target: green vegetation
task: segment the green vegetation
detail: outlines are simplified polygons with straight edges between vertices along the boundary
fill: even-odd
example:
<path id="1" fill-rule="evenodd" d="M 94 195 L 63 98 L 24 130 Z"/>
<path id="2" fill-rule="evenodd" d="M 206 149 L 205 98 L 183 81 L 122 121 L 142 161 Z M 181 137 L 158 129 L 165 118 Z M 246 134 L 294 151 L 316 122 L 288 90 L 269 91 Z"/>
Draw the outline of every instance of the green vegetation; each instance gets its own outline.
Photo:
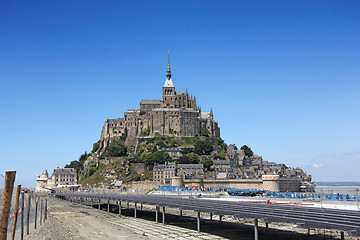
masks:
<path id="1" fill-rule="evenodd" d="M 66 164 L 65 167 L 66 168 L 74 168 L 76 170 L 77 174 L 80 174 L 83 169 L 83 167 L 84 163 L 88 156 L 90 156 L 90 154 L 87 154 L 86 150 L 79 158 L 79 160 L 70 161 L 72 162 L 70 164 Z"/>
<path id="2" fill-rule="evenodd" d="M 211 167 L 213 164 L 212 160 L 207 158 L 208 157 L 203 157 L 201 161 L 200 160 L 201 165 L 202 163 L 206 171 L 210 171 L 211 169 Z"/>
<path id="3" fill-rule="evenodd" d="M 182 140 L 185 141 L 186 144 L 190 145 L 194 145 L 195 143 L 198 139 L 199 138 L 193 137 L 183 137 Z"/>
<path id="4" fill-rule="evenodd" d="M 92 148 L 91 154 L 95 152 L 99 149 L 100 145 L 100 139 L 99 141 L 94 143 L 93 146 L 93 150 Z"/>
<path id="5" fill-rule="evenodd" d="M 215 144 L 219 146 L 220 146 L 221 149 L 226 149 L 227 145 L 224 141 L 224 140 L 218 137 L 213 136 L 212 135 L 209 139 L 213 145 Z"/>
<path id="6" fill-rule="evenodd" d="M 220 159 L 223 159 L 224 160 L 226 156 L 226 152 L 225 149 L 222 149 L 220 153 L 219 153 L 214 156 Z"/>
<path id="7" fill-rule="evenodd" d="M 127 148 L 122 141 L 118 140 L 112 142 L 111 143 L 106 151 L 102 155 L 102 157 L 118 157 L 127 156 Z"/>
<path id="8" fill-rule="evenodd" d="M 177 147 L 178 146 L 177 141 L 172 137 L 170 137 L 166 139 L 167 146 L 170 147 Z"/>
<path id="9" fill-rule="evenodd" d="M 200 135 L 202 136 L 206 136 L 207 138 L 210 134 L 209 130 L 206 128 L 201 128 Z"/>
<path id="10" fill-rule="evenodd" d="M 96 168 L 94 165 L 90 166 L 90 168 L 87 174 L 82 178 L 81 177 L 80 183 L 84 186 L 86 186 L 88 184 L 94 186 L 99 186 L 100 183 L 104 182 L 104 177 L 101 175 L 102 171 L 105 167 L 105 165 L 100 163 Z M 90 170 L 91 169 L 93 170 Z"/>
<path id="11" fill-rule="evenodd" d="M 65 167 L 66 168 L 74 168 L 76 170 L 77 174 L 81 173 L 79 172 L 83 170 L 83 164 L 76 160 L 73 161 L 72 160 L 70 164 L 66 164 Z"/>
<path id="12" fill-rule="evenodd" d="M 167 153 L 163 151 L 157 151 L 155 152 L 149 153 L 145 153 L 145 152 L 140 156 L 141 162 L 146 163 L 152 163 L 150 164 L 159 163 L 164 163 L 167 161 L 172 161 L 172 160 L 168 153 Z"/>
<path id="13" fill-rule="evenodd" d="M 244 151 L 245 155 L 249 157 L 252 157 L 254 154 L 250 147 L 246 146 L 248 145 L 243 145 L 240 149 Z"/>
<path id="14" fill-rule="evenodd" d="M 144 136 L 149 136 L 150 134 L 150 132 L 151 130 L 149 126 L 147 129 L 143 131 L 141 135 Z"/>
<path id="15" fill-rule="evenodd" d="M 213 146 L 210 141 L 206 140 L 200 140 L 200 139 L 196 141 L 195 144 L 194 152 L 200 155 L 210 155 L 213 150 Z"/>

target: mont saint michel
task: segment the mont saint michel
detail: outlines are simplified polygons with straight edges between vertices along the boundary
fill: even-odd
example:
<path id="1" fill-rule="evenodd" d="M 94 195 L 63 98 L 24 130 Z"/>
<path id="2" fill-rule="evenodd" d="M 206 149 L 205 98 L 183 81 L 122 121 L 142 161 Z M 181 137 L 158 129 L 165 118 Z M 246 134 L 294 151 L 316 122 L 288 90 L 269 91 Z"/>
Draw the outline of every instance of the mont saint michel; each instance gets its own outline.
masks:
<path id="1" fill-rule="evenodd" d="M 239 148 L 234 144 L 227 145 L 220 136 L 220 128 L 218 122 L 214 118 L 213 109 L 205 113 L 197 103 L 195 95 L 189 94 L 188 90 L 182 91 L 177 91 L 172 76 L 169 55 L 165 80 L 162 89 L 162 99 L 142 99 L 138 109 L 128 109 L 124 114 L 124 118 L 107 119 L 102 128 L 100 140 L 94 144 L 92 152 L 83 154 L 78 161 L 73 161 L 65 167 L 75 169 L 71 172 L 79 175 L 79 183 L 83 186 L 134 189 L 151 189 L 156 188 L 160 185 L 168 185 L 182 187 L 193 187 L 206 188 L 223 187 L 243 189 L 254 189 L 272 191 L 312 192 L 314 188 L 310 175 L 301 169 L 288 167 L 284 164 L 264 160 L 262 156 L 255 154 L 249 146 L 245 145 Z M 54 169 L 54 174 L 49 178 L 47 172 L 37 178 L 38 191 L 56 187 L 57 182 L 59 186 L 72 182 L 66 179 L 56 179 L 61 171 L 65 172 L 70 170 Z M 70 185 L 68 187 L 73 189 L 81 185 Z M 72 175 L 67 179 L 75 179 Z"/>
<path id="2" fill-rule="evenodd" d="M 195 96 L 189 95 L 188 90 L 184 91 L 176 91 L 175 86 L 172 79 L 170 63 L 170 57 L 169 55 L 167 70 L 166 79 L 162 88 L 162 99 L 145 99 L 141 101 L 139 109 L 129 109 L 124 114 L 124 118 L 112 119 L 106 120 L 101 133 L 101 140 L 98 154 L 104 152 L 111 141 L 115 139 L 120 139 L 124 140 L 126 145 L 136 145 L 136 137 L 139 137 L 144 131 L 148 131 L 149 136 L 153 136 L 157 133 L 164 136 L 185 137 L 192 137 L 199 136 L 202 128 L 206 128 L 209 132 L 210 136 L 220 137 L 220 129 L 217 122 L 214 121 L 212 109 L 210 112 L 202 112 L 201 107 L 197 105 Z"/>

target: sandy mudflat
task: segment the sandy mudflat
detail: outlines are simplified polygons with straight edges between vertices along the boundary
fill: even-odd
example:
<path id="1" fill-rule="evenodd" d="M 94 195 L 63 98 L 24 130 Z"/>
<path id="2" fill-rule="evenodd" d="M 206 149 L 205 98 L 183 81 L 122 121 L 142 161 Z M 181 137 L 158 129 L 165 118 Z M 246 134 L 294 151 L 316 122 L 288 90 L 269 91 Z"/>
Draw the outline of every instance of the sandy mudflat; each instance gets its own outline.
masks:
<path id="1" fill-rule="evenodd" d="M 31 233 L 25 239 L 37 240 L 46 239 L 57 239 L 61 240 L 66 239 L 70 240 L 75 239 L 130 239 L 134 240 L 141 239 L 153 239 L 131 231 L 131 230 L 114 225 L 109 222 L 109 214 L 86 207 L 73 205 L 54 199 L 49 199 L 49 213 L 48 220 Z"/>

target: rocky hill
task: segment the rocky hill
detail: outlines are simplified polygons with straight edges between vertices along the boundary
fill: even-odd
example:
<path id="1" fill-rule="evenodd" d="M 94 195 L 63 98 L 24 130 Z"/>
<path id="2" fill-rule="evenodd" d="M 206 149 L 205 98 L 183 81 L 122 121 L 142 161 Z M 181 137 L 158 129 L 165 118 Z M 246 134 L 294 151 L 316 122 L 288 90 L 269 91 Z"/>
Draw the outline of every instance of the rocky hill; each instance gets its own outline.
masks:
<path id="1" fill-rule="evenodd" d="M 73 161 L 64 167 L 72 167 L 76 169 L 79 177 L 79 181 L 83 186 L 106 187 L 113 186 L 118 179 L 124 182 L 147 180 L 152 180 L 152 168 L 154 164 L 170 161 L 178 163 L 202 163 L 208 170 L 212 163 L 212 159 L 225 159 L 225 152 L 227 146 L 221 138 L 209 136 L 204 132 L 204 136 L 194 137 L 170 137 L 157 134 L 153 137 L 139 138 L 138 142 L 136 146 L 125 146 L 124 142 L 120 140 L 113 141 L 108 147 L 100 156 L 96 153 L 100 142 L 94 143 L 92 153 L 85 153 L 80 156 L 79 160 Z M 176 157 L 173 153 L 175 151 L 182 153 Z"/>

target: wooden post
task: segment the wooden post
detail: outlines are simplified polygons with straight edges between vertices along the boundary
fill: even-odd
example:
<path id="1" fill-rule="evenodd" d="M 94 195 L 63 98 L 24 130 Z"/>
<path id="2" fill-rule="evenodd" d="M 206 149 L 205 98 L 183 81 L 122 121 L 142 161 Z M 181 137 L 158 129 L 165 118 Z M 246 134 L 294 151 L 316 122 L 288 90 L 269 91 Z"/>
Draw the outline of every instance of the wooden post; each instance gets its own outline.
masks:
<path id="1" fill-rule="evenodd" d="M 29 193 L 28 198 L 28 202 L 27 217 L 27 236 L 29 233 L 29 225 L 30 215 L 31 201 L 31 196 Z"/>
<path id="2" fill-rule="evenodd" d="M 41 198 L 40 203 L 40 226 L 42 224 L 43 216 L 42 217 L 43 211 L 43 201 Z"/>
<path id="3" fill-rule="evenodd" d="M 20 195 L 21 185 L 17 185 L 16 196 L 15 201 L 14 212 L 13 216 L 14 214 L 12 229 L 11 239 L 14 240 L 15 238 L 16 227 L 18 214 L 19 206 L 19 199 Z"/>
<path id="4" fill-rule="evenodd" d="M 45 209 L 44 220 L 47 220 L 47 200 L 45 200 Z"/>
<path id="5" fill-rule="evenodd" d="M 163 207 L 162 213 L 163 211 L 162 218 L 162 223 L 165 224 L 165 207 Z"/>
<path id="6" fill-rule="evenodd" d="M 4 190 L 3 195 L 3 199 L 1 215 L 0 226 L 0 240 L 6 240 L 7 238 L 7 230 L 9 217 L 10 209 L 11 202 L 14 184 L 15 179 L 16 171 L 7 171 L 5 175 Z"/>
<path id="7" fill-rule="evenodd" d="M 200 212 L 197 212 L 197 232 L 200 232 Z"/>
<path id="8" fill-rule="evenodd" d="M 35 217 L 34 226 L 36 230 L 37 227 L 37 220 L 38 206 L 38 197 L 36 197 L 35 203 L 36 201 L 35 208 Z"/>
<path id="9" fill-rule="evenodd" d="M 25 199 L 24 196 L 24 192 L 22 192 L 21 195 L 21 240 L 23 240 L 24 234 L 24 203 Z"/>
<path id="10" fill-rule="evenodd" d="M 119 210 L 118 208 L 119 214 L 120 216 L 121 214 L 121 209 L 122 211 L 121 207 L 122 209 L 121 202 L 121 201 L 118 202 L 118 206 Z"/>

